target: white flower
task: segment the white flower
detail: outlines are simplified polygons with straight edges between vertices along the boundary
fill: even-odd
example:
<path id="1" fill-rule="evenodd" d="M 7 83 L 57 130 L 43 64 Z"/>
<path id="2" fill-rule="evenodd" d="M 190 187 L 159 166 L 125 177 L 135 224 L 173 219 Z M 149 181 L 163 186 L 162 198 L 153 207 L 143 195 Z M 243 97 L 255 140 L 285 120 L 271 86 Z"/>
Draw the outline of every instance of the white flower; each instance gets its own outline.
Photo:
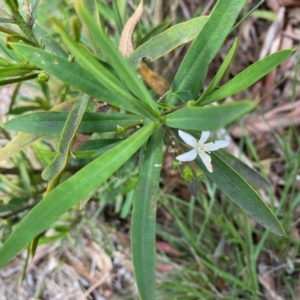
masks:
<path id="1" fill-rule="evenodd" d="M 200 138 L 198 142 L 197 141 L 194 137 L 187 133 L 180 130 L 179 129 L 178 133 L 182 140 L 187 144 L 193 148 L 192 150 L 186 153 L 180 155 L 176 157 L 177 160 L 182 161 L 190 161 L 194 160 L 197 156 L 197 154 L 199 155 L 202 161 L 208 170 L 209 172 L 213 172 L 213 169 L 211 163 L 211 159 L 210 154 L 209 156 L 210 151 L 215 151 L 228 146 L 229 142 L 225 140 L 220 140 L 213 142 L 211 142 L 204 144 L 207 140 L 211 132 L 207 131 L 203 131 Z"/>

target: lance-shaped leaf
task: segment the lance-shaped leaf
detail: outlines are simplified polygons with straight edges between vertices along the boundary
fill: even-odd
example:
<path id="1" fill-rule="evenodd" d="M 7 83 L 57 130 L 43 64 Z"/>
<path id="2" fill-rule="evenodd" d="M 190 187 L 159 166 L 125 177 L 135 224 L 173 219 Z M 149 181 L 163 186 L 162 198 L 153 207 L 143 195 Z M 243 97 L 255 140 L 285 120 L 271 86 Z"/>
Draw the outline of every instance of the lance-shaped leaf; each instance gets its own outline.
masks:
<path id="1" fill-rule="evenodd" d="M 10 141 L 0 152 L 0 162 L 8 159 L 20 151 L 24 148 L 37 140 L 43 136 L 43 134 L 36 134 L 24 133 L 20 133 Z"/>
<path id="2" fill-rule="evenodd" d="M 81 94 L 69 114 L 64 126 L 60 139 L 56 155 L 52 163 L 48 165 L 45 169 L 42 174 L 43 179 L 50 181 L 56 176 L 60 174 L 64 169 L 67 164 L 70 152 L 71 145 L 81 121 L 88 103 L 89 101 L 89 96 L 85 94 Z"/>
<path id="3" fill-rule="evenodd" d="M 190 41 L 195 38 L 202 28 L 209 17 L 201 16 L 179 24 L 173 26 L 169 29 L 160 34 L 143 44 L 134 51 L 128 59 L 129 63 L 136 69 L 138 68 L 143 58 L 147 58 L 153 61 L 165 55 L 173 50 L 179 46 Z"/>
<path id="4" fill-rule="evenodd" d="M 83 48 L 78 46 L 78 50 L 85 58 L 86 67 L 89 71 L 75 63 L 68 62 L 68 61 L 39 49 L 25 45 L 17 44 L 11 44 L 16 51 L 31 62 L 31 63 L 48 72 L 57 78 L 79 90 L 98 99 L 100 99 L 112 105 L 138 114 L 150 119 L 157 120 L 145 105 L 145 104 L 139 101 L 123 88 L 121 83 L 116 81 L 116 78 L 102 66 L 102 68 L 98 68 L 100 64 L 90 53 L 88 57 L 84 56 L 89 52 Z M 106 70 L 104 73 L 103 69 Z"/>
<path id="5" fill-rule="evenodd" d="M 260 174 L 245 164 L 240 160 L 226 151 L 222 149 L 221 149 L 215 154 L 217 155 L 239 174 L 255 189 L 261 188 L 266 189 L 271 187 L 270 183 Z"/>
<path id="6" fill-rule="evenodd" d="M 156 242 L 156 209 L 157 199 L 159 192 L 159 182 L 162 163 L 162 130 L 161 126 L 150 139 L 147 145 L 139 176 L 135 191 L 132 216 L 131 229 L 131 244 L 135 276 L 140 296 L 142 300 L 150 300 L 155 299 L 155 278 L 156 256 L 155 246 Z"/>
<path id="7" fill-rule="evenodd" d="M 37 134 L 25 133 L 21 132 L 16 135 L 4 148 L 0 150 L 0 161 L 3 161 L 9 158 L 24 148 L 29 145 L 43 136 L 43 134 Z M 70 110 L 73 106 L 75 102 L 74 100 L 70 100 L 70 101 L 65 102 L 58 105 L 54 107 L 50 110 L 56 111 L 54 110 L 61 111 L 66 110 Z M 24 125 L 23 121 L 21 125 L 21 126 Z M 65 121 L 67 117 L 67 115 L 66 114 Z"/>
<path id="8" fill-rule="evenodd" d="M 204 105 L 220 100 L 235 94 L 247 88 L 264 76 L 279 65 L 289 57 L 295 50 L 282 50 L 268 56 L 263 59 L 256 62 L 240 73 L 220 88 L 202 100 L 201 104 Z"/>
<path id="9" fill-rule="evenodd" d="M 285 235 L 285 232 L 282 226 L 274 214 L 251 186 L 234 170 L 230 166 L 226 161 L 219 157 L 217 152 L 215 153 L 211 153 L 213 169 L 213 173 L 209 173 L 199 157 L 196 159 L 196 163 L 201 169 L 225 194 L 254 219 L 266 228 L 279 235 Z"/>
<path id="10" fill-rule="evenodd" d="M 227 125 L 235 120 L 253 109 L 257 104 L 249 101 L 239 101 L 239 102 L 220 105 L 215 107 L 185 107 L 176 111 L 165 116 L 165 124 L 171 127 L 175 128 L 179 128 L 185 130 L 189 130 L 214 131 L 219 129 Z"/>
<path id="11" fill-rule="evenodd" d="M 97 150 L 103 147 L 105 147 L 115 143 L 122 142 L 122 138 L 110 138 L 106 139 L 100 139 L 90 140 L 86 142 L 86 143 L 76 150 L 77 151 L 88 151 Z"/>
<path id="12" fill-rule="evenodd" d="M 217 53 L 222 45 L 225 39 L 231 30 L 233 25 L 245 3 L 245 0 L 230 0 L 226 1 L 218 1 L 210 15 L 207 21 L 189 49 L 176 74 L 173 82 L 171 86 L 171 92 L 175 93 L 179 91 L 183 91 L 188 90 L 192 92 L 193 100 L 197 96 L 203 85 L 204 80 L 206 76 L 208 67 L 210 63 Z M 170 95 L 171 99 L 168 100 L 173 103 L 179 102 L 174 96 Z"/>
<path id="13" fill-rule="evenodd" d="M 4 265 L 11 259 L 41 232 L 49 228 L 54 221 L 76 204 L 90 197 L 96 189 L 131 157 L 147 140 L 155 131 L 156 127 L 155 123 L 150 123 L 135 133 L 127 139 L 115 147 L 96 159 L 62 183 L 53 190 L 43 199 L 27 214 L 8 238 L 0 250 L 0 268 Z"/>
<path id="14" fill-rule="evenodd" d="M 60 134 L 66 121 L 68 116 L 68 112 L 39 112 L 20 116 L 13 119 L 4 124 L 4 128 L 10 130 L 28 132 L 42 134 Z M 141 116 L 115 113 L 93 113 L 85 112 L 77 132 L 81 133 L 108 132 L 116 131 L 118 125 L 124 127 L 136 123 L 141 123 L 142 121 Z"/>
<path id="15" fill-rule="evenodd" d="M 97 55 L 97 57 L 101 58 L 103 57 L 101 49 L 97 47 L 96 43 L 93 39 L 89 34 L 87 27 L 81 15 L 81 11 L 78 8 L 79 5 L 84 5 L 89 12 L 91 17 L 93 20 L 94 25 L 97 29 L 97 31 L 102 31 L 102 29 L 97 6 L 97 1 L 95 0 L 73 0 L 74 6 L 79 17 L 93 45 L 94 51 Z"/>
<path id="16" fill-rule="evenodd" d="M 203 99 L 208 95 L 212 93 L 217 86 L 219 82 L 222 78 L 227 70 L 233 58 L 237 48 L 237 40 L 236 38 L 229 52 L 219 69 L 217 73 L 213 79 L 210 83 L 206 90 L 204 91 L 199 100 L 197 100 L 197 103 L 201 103 L 202 99 Z"/>
<path id="17" fill-rule="evenodd" d="M 61 57 L 67 59 L 68 57 L 67 53 L 63 50 L 56 40 L 52 38 L 51 34 L 46 31 L 38 22 L 36 19 L 32 28 L 34 35 L 38 38 L 36 39 L 41 40 L 44 46 L 44 49 L 48 52 Z"/>
<path id="18" fill-rule="evenodd" d="M 150 93 L 146 88 L 142 80 L 138 76 L 138 75 L 129 63 L 121 54 L 118 50 L 103 33 L 98 31 L 94 24 L 92 19 L 89 14 L 86 10 L 84 6 L 79 5 L 77 10 L 81 11 L 82 18 L 83 18 L 88 29 L 90 34 L 98 47 L 102 50 L 104 56 L 120 77 L 128 88 L 135 96 L 146 104 L 155 116 L 159 117 L 159 110 Z M 64 36 L 65 40 L 67 38 Z"/>

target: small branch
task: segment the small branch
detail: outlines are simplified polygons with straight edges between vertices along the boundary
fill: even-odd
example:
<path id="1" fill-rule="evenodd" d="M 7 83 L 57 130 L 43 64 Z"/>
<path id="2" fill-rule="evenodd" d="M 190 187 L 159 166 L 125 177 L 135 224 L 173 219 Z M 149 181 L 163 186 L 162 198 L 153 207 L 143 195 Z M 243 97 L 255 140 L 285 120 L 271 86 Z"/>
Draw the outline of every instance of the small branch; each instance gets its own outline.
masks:
<path id="1" fill-rule="evenodd" d="M 173 112 L 182 108 L 186 106 L 186 104 L 181 104 L 181 105 L 174 107 L 171 108 L 161 113 L 163 114 L 161 114 L 162 116 Z"/>

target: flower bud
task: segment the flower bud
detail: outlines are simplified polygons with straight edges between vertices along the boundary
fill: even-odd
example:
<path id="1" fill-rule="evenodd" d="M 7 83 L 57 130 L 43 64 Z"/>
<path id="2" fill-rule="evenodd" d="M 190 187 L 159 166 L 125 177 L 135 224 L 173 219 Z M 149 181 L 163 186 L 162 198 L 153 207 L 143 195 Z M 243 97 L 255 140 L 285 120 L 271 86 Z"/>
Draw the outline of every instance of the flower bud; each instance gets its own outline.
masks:
<path id="1" fill-rule="evenodd" d="M 39 73 L 37 78 L 37 82 L 39 83 L 43 83 L 48 82 L 49 78 L 49 77 L 46 73 L 42 72 L 43 73 Z"/>

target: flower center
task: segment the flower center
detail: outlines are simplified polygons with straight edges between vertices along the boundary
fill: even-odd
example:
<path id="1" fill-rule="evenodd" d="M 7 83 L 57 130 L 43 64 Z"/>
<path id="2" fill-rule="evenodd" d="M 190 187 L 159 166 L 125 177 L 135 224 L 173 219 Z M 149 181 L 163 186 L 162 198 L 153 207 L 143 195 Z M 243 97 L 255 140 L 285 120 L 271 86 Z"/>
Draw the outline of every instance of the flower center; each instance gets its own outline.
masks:
<path id="1" fill-rule="evenodd" d="M 195 148 L 196 152 L 199 153 L 206 151 L 204 149 L 204 145 L 202 144 L 198 144 L 198 142 Z"/>

